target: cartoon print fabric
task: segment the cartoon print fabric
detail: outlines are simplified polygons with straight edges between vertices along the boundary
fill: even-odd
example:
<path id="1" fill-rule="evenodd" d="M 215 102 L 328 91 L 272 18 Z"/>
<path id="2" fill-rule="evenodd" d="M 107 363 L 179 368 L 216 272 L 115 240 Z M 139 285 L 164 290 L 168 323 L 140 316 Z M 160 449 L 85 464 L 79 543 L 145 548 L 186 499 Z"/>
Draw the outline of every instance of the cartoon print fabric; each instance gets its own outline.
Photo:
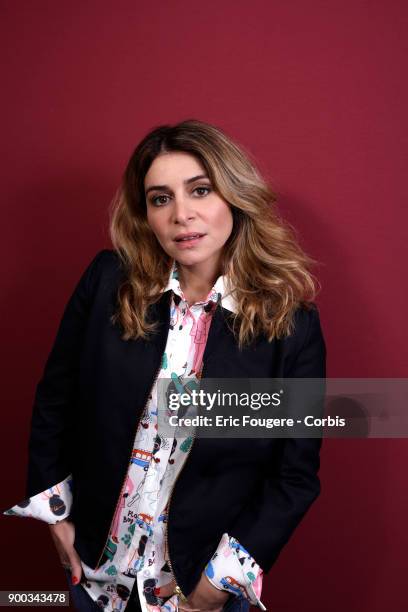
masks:
<path id="1" fill-rule="evenodd" d="M 205 573 L 210 582 L 218 589 L 221 585 L 223 589 L 232 592 L 238 596 L 242 596 L 252 602 L 263 610 L 267 610 L 259 599 L 262 588 L 262 571 L 248 552 L 235 538 L 229 536 L 224 532 L 217 549 L 205 568 Z M 241 569 L 241 574 L 237 572 L 238 564 Z"/>
<path id="2" fill-rule="evenodd" d="M 69 515 L 72 504 L 72 476 L 70 475 L 58 484 L 30 498 L 24 500 L 2 514 L 15 515 L 22 517 L 32 517 L 46 522 L 52 524 L 67 518 Z"/>
<path id="3" fill-rule="evenodd" d="M 161 438 L 157 431 L 158 381 L 165 378 L 184 385 L 197 382 L 202 365 L 202 359 L 214 310 L 218 301 L 233 312 L 234 302 L 227 293 L 225 277 L 220 276 L 205 300 L 189 306 L 179 284 L 177 263 L 174 262 L 165 291 L 172 289 L 170 309 L 170 329 L 157 380 L 152 390 L 136 434 L 131 459 L 100 565 L 96 571 L 82 562 L 84 577 L 82 585 L 94 601 L 108 612 L 124 612 L 135 580 L 143 612 L 174 612 L 178 606 L 178 594 L 160 598 L 160 589 L 173 581 L 166 545 L 167 508 L 171 491 L 192 445 L 192 438 Z M 260 600 L 263 572 L 246 550 L 234 539 L 225 533 L 205 570 L 206 576 L 215 587 L 245 598 L 263 610 L 267 609 Z M 5 514 L 28 516 L 53 523 L 68 517 L 72 499 L 72 477 L 70 474 L 64 481 L 8 510 Z"/>

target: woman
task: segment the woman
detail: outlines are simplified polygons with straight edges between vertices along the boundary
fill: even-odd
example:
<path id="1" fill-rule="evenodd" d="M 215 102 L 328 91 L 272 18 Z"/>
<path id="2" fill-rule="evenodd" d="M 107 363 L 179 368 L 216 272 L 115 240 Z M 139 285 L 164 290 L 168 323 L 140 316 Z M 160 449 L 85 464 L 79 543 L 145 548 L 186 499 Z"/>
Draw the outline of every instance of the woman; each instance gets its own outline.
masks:
<path id="1" fill-rule="evenodd" d="M 72 594 L 77 609 L 198 611 L 247 610 L 250 603 L 266 610 L 260 599 L 263 574 L 269 571 L 288 539 L 320 491 L 318 474 L 321 439 L 272 439 L 164 437 L 157 428 L 158 388 L 163 379 L 174 390 L 187 389 L 204 378 L 324 378 L 326 350 L 315 303 L 316 285 L 308 267 L 313 261 L 301 251 L 290 228 L 278 217 L 274 205 L 275 197 L 245 153 L 219 129 L 194 119 L 152 130 L 138 145 L 129 162 L 112 211 L 111 236 L 114 249 L 100 251 L 86 269 L 68 303 L 36 393 L 31 428 L 27 499 L 6 513 L 40 518 L 48 523 L 61 560 L 72 580 Z"/>

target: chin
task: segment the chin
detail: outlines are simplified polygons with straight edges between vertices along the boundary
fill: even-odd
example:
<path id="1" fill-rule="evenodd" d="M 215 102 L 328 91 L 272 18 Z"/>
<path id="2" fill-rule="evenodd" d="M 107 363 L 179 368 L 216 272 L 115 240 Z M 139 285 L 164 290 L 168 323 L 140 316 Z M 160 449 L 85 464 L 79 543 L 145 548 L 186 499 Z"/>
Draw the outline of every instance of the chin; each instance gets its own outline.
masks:
<path id="1" fill-rule="evenodd" d="M 194 253 L 188 254 L 190 253 L 177 253 L 174 255 L 174 259 L 175 259 L 180 263 L 187 266 L 190 265 L 199 264 L 207 260 L 209 256 L 204 256 Z"/>
<path id="2" fill-rule="evenodd" d="M 196 254 L 182 253 L 175 253 L 173 258 L 182 263 L 188 264 L 197 263 L 201 263 L 201 262 L 206 260 L 207 258 L 208 257 L 198 256 Z"/>

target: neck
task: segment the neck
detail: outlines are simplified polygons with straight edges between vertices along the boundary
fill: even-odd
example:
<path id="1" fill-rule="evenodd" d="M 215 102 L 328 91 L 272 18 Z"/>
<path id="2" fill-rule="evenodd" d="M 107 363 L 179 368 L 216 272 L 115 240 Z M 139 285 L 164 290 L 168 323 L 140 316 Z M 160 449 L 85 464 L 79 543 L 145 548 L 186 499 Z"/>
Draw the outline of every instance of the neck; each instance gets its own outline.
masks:
<path id="1" fill-rule="evenodd" d="M 220 273 L 218 270 L 210 269 L 206 269 L 202 266 L 186 266 L 178 263 L 179 277 L 180 286 L 189 304 L 199 301 L 203 301 L 207 296 L 214 285 Z"/>

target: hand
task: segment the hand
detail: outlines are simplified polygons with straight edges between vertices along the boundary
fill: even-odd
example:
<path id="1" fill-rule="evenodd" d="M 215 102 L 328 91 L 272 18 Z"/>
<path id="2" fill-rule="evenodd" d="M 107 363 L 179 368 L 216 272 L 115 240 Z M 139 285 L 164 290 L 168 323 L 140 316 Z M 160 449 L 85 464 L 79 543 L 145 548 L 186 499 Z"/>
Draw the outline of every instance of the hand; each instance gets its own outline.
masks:
<path id="1" fill-rule="evenodd" d="M 162 598 L 170 598 L 173 594 L 176 586 L 176 582 L 174 578 L 169 582 L 170 583 L 165 584 L 160 587 L 155 588 L 154 593 L 158 596 Z"/>
<path id="2" fill-rule="evenodd" d="M 80 558 L 74 547 L 75 531 L 75 527 L 73 523 L 67 519 L 65 519 L 55 524 L 49 524 L 50 532 L 57 550 L 61 564 L 65 566 L 71 566 L 72 584 L 79 584 L 82 574 L 82 567 Z"/>
<path id="3" fill-rule="evenodd" d="M 200 580 L 195 588 L 187 598 L 187 601 L 179 601 L 179 610 L 186 612 L 221 612 L 226 602 L 230 598 L 230 593 L 225 591 L 221 591 L 212 585 L 205 575 L 206 574 L 202 573 Z"/>

